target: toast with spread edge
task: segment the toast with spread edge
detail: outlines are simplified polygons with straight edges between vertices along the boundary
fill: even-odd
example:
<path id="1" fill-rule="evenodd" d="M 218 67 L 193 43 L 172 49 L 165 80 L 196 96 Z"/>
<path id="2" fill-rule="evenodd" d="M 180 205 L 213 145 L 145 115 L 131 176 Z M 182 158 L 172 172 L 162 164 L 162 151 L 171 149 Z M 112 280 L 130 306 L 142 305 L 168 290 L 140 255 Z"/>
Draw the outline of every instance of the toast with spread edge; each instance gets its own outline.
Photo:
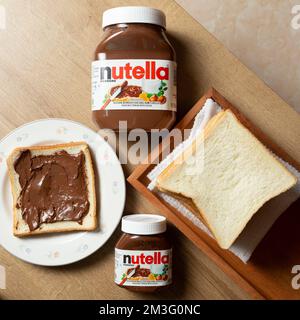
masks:
<path id="1" fill-rule="evenodd" d="M 22 237 L 38 234 L 49 233 L 73 231 L 86 231 L 95 230 L 97 226 L 96 203 L 95 181 L 93 165 L 88 145 L 84 142 L 74 142 L 70 143 L 45 146 L 22 147 L 14 149 L 7 160 L 8 170 L 10 179 L 13 198 L 13 231 L 14 235 Z M 42 223 L 34 230 L 30 230 L 29 226 L 23 218 L 20 203 L 20 194 L 22 190 L 19 179 L 19 176 L 15 169 L 15 163 L 22 153 L 23 152 L 29 150 L 32 156 L 42 156 L 53 155 L 58 152 L 64 151 L 72 155 L 78 154 L 82 152 L 84 156 L 84 163 L 83 167 L 84 171 L 89 206 L 88 211 L 84 216 L 80 222 L 76 221 L 56 221 L 48 223 Z"/>

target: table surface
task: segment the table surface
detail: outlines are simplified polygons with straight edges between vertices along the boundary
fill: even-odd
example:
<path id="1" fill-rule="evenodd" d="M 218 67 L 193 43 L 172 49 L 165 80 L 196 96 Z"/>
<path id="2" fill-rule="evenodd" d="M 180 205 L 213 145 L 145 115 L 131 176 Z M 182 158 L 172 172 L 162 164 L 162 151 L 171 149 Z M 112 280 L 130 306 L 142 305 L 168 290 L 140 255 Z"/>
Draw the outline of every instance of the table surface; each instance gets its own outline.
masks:
<path id="1" fill-rule="evenodd" d="M 90 65 L 94 50 L 100 39 L 100 17 L 103 10 L 113 6 L 134 4 L 134 1 L 103 1 L 91 0 L 73 1 L 49 0 L 29 1 L 7 0 L 2 2 L 6 12 L 6 30 L 0 30 L 0 137 L 4 136 L 17 126 L 39 118 L 58 117 L 79 121 L 92 128 L 97 129 L 91 120 L 90 103 Z M 139 299 L 156 298 L 191 299 L 245 299 L 250 297 L 198 249 L 172 226 L 171 234 L 175 249 L 176 261 L 174 268 L 175 285 L 157 295 L 146 295 L 130 292 L 119 288 L 113 283 L 114 257 L 113 248 L 119 236 L 119 230 L 114 234 L 104 247 L 83 261 L 67 266 L 51 268 L 34 266 L 18 260 L 0 247 L 0 264 L 5 266 L 7 277 L 7 289 L 0 292 L 0 299 Z M 147 0 L 139 3 L 160 8 L 167 13 L 169 34 L 178 54 L 179 68 L 179 116 L 183 115 L 212 84 L 236 105 L 239 105 L 245 114 L 296 159 L 300 159 L 300 149 L 294 147 L 300 136 L 300 123 L 296 113 L 251 72 L 246 68 L 212 36 L 173 1 L 165 0 L 159 1 Z M 157 212 L 155 208 L 128 185 L 126 212 Z M 132 165 L 124 167 L 126 177 L 133 170 Z M 283 116 L 289 124 L 288 128 L 282 121 Z"/>
<path id="2" fill-rule="evenodd" d="M 300 113 L 300 66 L 298 62 L 300 54 L 300 28 L 297 28 L 296 23 L 299 19 L 296 15 L 296 6 L 300 4 L 299 0 L 274 1 L 256 0 L 241 1 L 237 0 L 176 0 L 185 10 L 237 56 L 239 60 L 252 70 L 269 86 L 291 106 Z"/>

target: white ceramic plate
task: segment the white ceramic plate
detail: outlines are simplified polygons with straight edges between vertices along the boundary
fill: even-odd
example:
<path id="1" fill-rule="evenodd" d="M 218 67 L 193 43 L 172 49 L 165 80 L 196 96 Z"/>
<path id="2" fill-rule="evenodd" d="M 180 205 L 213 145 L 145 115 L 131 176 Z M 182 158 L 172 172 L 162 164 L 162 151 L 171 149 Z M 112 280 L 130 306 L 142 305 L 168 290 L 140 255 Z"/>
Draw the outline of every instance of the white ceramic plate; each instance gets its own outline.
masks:
<path id="1" fill-rule="evenodd" d="M 0 186 L 1 190 L 0 201 L 0 244 L 8 251 L 17 257 L 30 263 L 48 266 L 55 266 L 69 264 L 85 258 L 101 247 L 110 237 L 120 222 L 125 202 L 125 181 L 121 165 L 114 151 L 102 137 L 92 130 L 79 123 L 62 119 L 43 119 L 26 124 L 16 129 L 0 141 Z M 6 158 L 15 147 L 63 143 L 72 141 L 86 141 L 90 148 L 94 162 L 96 180 L 98 180 L 97 194 L 99 225 L 99 229 L 94 232 L 73 232 L 60 234 L 42 235 L 25 238 L 14 237 L 12 230 L 12 198 L 6 162 Z"/>

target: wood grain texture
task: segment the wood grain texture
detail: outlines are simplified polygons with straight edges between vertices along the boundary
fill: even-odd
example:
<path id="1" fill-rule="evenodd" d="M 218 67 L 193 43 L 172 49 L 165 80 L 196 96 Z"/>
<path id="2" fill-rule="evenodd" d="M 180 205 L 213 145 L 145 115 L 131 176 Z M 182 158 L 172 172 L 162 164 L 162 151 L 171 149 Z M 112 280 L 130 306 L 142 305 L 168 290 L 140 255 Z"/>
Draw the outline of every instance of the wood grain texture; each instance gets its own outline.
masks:
<path id="1" fill-rule="evenodd" d="M 14 128 L 27 122 L 41 118 L 56 117 L 66 118 L 81 122 L 90 127 L 96 129 L 91 121 L 90 102 L 90 65 L 94 50 L 100 39 L 100 19 L 102 11 L 113 6 L 136 4 L 136 1 L 114 0 L 107 1 L 97 0 L 5 0 L 0 3 L 6 8 L 7 28 L 0 31 L 0 138 L 5 135 Z M 213 86 L 234 104 L 239 106 L 244 114 L 295 159 L 299 159 L 300 121 L 296 113 L 251 72 L 246 68 L 213 37 L 178 6 L 175 2 L 167 0 L 143 0 L 138 3 L 163 9 L 167 15 L 169 35 L 176 49 L 179 63 L 179 93 L 178 100 L 180 117 L 187 111 L 209 87 Z M 0 297 L 4 299 L 30 298 L 121 299 L 160 298 L 222 299 L 247 298 L 247 294 L 237 286 L 209 259 L 188 240 L 172 227 L 171 232 L 176 251 L 175 282 L 173 287 L 159 295 L 143 295 L 126 291 L 115 286 L 113 282 L 113 249 L 120 232 L 116 232 L 103 248 L 85 260 L 69 266 L 54 268 L 33 266 L 18 260 L 1 248 L 0 253 L 0 263 L 6 267 L 7 277 L 7 289 L 0 292 Z M 126 212 L 156 212 L 154 206 L 128 186 L 128 190 Z M 133 165 L 124 167 L 127 177 L 132 170 Z"/>

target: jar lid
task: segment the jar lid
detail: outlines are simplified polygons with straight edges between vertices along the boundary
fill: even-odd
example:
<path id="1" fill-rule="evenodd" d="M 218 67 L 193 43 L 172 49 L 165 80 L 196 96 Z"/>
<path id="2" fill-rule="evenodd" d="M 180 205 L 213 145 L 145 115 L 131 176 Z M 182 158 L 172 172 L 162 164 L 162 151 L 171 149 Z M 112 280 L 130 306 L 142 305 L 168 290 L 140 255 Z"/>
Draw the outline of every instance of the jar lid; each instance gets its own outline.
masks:
<path id="1" fill-rule="evenodd" d="M 166 29 L 166 18 L 165 14 L 161 11 L 157 9 L 148 7 L 138 6 L 128 6 L 126 7 L 118 7 L 109 9 L 104 11 L 103 15 L 102 24 L 102 28 L 112 25 L 122 23 L 142 23 L 153 24 L 158 25 Z"/>
<path id="2" fill-rule="evenodd" d="M 166 222 L 166 218 L 160 215 L 146 214 L 135 214 L 131 215 L 127 215 L 122 218 L 122 223 L 121 227 L 122 231 L 127 233 L 139 235 L 148 235 L 157 234 L 165 232 L 167 227 Z"/>

